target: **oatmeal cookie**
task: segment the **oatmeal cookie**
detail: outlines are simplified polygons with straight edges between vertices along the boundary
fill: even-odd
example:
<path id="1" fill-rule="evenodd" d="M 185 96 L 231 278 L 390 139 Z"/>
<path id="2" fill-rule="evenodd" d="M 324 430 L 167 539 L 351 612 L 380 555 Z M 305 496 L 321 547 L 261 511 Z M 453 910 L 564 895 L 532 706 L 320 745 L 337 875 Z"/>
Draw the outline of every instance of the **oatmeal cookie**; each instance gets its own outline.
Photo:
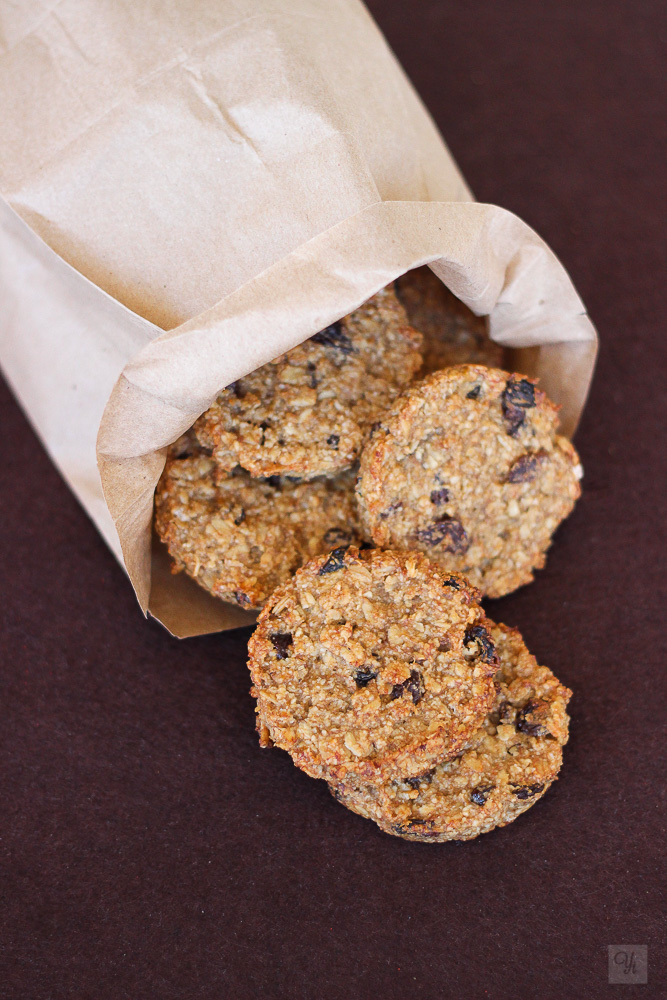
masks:
<path id="1" fill-rule="evenodd" d="M 422 375 L 426 375 L 442 368 L 467 363 L 482 364 L 491 367 L 499 367 L 503 365 L 504 352 L 502 347 L 489 338 L 487 317 L 478 317 L 446 287 L 427 265 L 413 270 L 398 278 L 395 284 L 397 296 L 406 311 L 409 322 L 422 333 L 424 338 Z"/>
<path id="2" fill-rule="evenodd" d="M 409 389 L 385 414 L 362 453 L 357 494 L 364 527 L 379 547 L 423 550 L 445 570 L 460 572 L 490 597 L 499 597 L 532 580 L 534 569 L 542 567 L 555 528 L 571 512 L 580 492 L 581 467 L 573 445 L 556 433 L 558 410 L 529 378 L 481 366 L 458 366 L 434 374 Z"/>
<path id="3" fill-rule="evenodd" d="M 292 350 L 224 389 L 194 427 L 201 444 L 212 449 L 217 462 L 226 470 L 239 464 L 254 476 L 295 475 L 305 479 L 346 469 L 356 463 L 365 435 L 378 416 L 410 381 L 421 366 L 421 336 L 408 325 L 403 309 L 391 288 L 385 288 L 348 316 L 326 328 Z"/>
<path id="4" fill-rule="evenodd" d="M 477 592 L 459 575 L 445 574 L 421 553 L 401 553 L 340 547 L 327 556 L 311 561 L 272 595 L 249 642 L 249 664 L 256 700 L 261 745 L 274 744 L 288 751 L 298 766 L 311 776 L 339 780 L 353 775 L 371 781 L 377 774 L 409 777 L 460 751 L 483 721 L 494 698 L 493 676 L 498 665 Z"/>
<path id="5" fill-rule="evenodd" d="M 238 469 L 231 474 L 221 473 L 212 457 L 202 453 L 187 454 L 192 442 L 184 436 L 180 441 L 187 457 L 169 459 L 156 491 L 156 527 L 158 535 L 167 545 L 175 564 L 174 571 L 184 570 L 202 586 L 216 596 L 246 608 L 260 608 L 273 590 L 309 558 L 358 539 L 352 473 L 344 473 L 336 477 L 296 483 L 279 478 L 259 480 Z"/>
<path id="6" fill-rule="evenodd" d="M 464 753 L 406 781 L 366 784 L 347 782 L 329 787 L 337 800 L 360 815 L 375 821 L 383 831 L 411 840 L 432 842 L 471 839 L 496 827 L 508 824 L 537 801 L 555 780 L 562 762 L 562 748 L 568 738 L 568 716 L 565 710 L 572 693 L 545 667 L 540 666 L 526 648 L 519 632 L 503 625 L 487 624 L 500 661 L 500 668 L 496 676 L 497 693 L 493 709 Z"/>

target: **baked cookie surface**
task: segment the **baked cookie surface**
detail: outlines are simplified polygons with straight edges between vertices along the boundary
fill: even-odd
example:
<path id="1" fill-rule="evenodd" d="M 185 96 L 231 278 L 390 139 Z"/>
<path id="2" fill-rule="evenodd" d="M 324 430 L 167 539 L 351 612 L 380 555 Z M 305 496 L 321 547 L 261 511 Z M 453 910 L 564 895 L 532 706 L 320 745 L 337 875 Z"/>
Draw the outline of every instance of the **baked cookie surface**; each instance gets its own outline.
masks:
<path id="1" fill-rule="evenodd" d="M 566 709 L 571 694 L 546 667 L 540 666 L 526 648 L 518 631 L 486 621 L 500 662 L 496 677 L 497 693 L 492 710 L 465 753 L 409 780 L 369 784 L 346 782 L 329 787 L 337 800 L 360 815 L 375 821 L 383 831 L 411 840 L 431 842 L 471 839 L 496 827 L 508 824 L 537 801 L 556 778 L 562 762 L 562 747 L 567 742 L 569 721 Z"/>
<path id="2" fill-rule="evenodd" d="M 421 366 L 421 335 L 411 328 L 392 288 L 384 288 L 350 315 L 225 389 L 194 426 L 201 444 L 211 449 L 221 468 L 230 469 L 239 464 L 254 476 L 289 475 L 310 478 L 347 469 L 355 463 L 368 430 L 380 414 L 410 381 Z"/>
<path id="3" fill-rule="evenodd" d="M 362 453 L 357 493 L 363 526 L 379 547 L 422 550 L 446 570 L 460 572 L 490 597 L 502 596 L 533 579 L 533 570 L 542 567 L 554 530 L 571 511 L 580 493 L 581 466 L 571 443 L 556 433 L 559 412 L 532 380 L 497 369 L 465 364 L 435 373 L 408 389 L 383 416 Z"/>
<path id="4" fill-rule="evenodd" d="M 260 608 L 272 591 L 310 558 L 358 538 L 352 473 L 297 484 L 278 477 L 270 480 L 254 479 L 239 469 L 230 474 L 220 470 L 211 456 L 201 453 L 188 454 L 192 443 L 185 435 L 173 448 L 174 453 L 185 452 L 185 457 L 169 459 L 157 488 L 155 503 L 155 524 L 158 535 L 166 544 L 175 564 L 175 571 L 183 570 L 214 595 L 247 608 Z"/>
<path id="5" fill-rule="evenodd" d="M 486 365 L 490 367 L 503 367 L 504 349 L 489 338 L 487 318 L 477 316 L 454 295 L 426 265 L 406 273 L 395 281 L 397 297 L 406 310 L 408 320 L 424 336 L 422 374 L 426 375 L 446 367 L 469 363 Z"/>
<path id="6" fill-rule="evenodd" d="M 409 777 L 458 752 L 480 726 L 495 696 L 493 677 L 497 664 L 477 592 L 460 576 L 444 574 L 421 553 L 401 553 L 341 547 L 307 564 L 272 595 L 249 642 L 249 665 L 257 701 L 258 728 L 262 745 L 274 744 L 288 751 L 298 766 L 311 776 L 339 780 L 354 774 L 373 781 L 379 774 Z"/>

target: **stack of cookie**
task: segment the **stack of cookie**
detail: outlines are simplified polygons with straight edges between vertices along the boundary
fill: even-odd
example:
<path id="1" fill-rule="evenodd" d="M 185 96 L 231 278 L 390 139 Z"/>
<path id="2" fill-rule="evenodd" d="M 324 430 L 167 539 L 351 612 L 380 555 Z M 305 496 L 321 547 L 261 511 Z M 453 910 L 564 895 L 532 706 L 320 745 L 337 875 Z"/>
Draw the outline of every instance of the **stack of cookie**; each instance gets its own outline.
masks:
<path id="1" fill-rule="evenodd" d="M 527 652 L 519 634 L 484 617 L 481 595 L 500 596 L 530 581 L 543 562 L 553 533 L 579 497 L 580 465 L 572 445 L 557 434 L 557 410 L 530 379 L 498 369 L 498 347 L 489 340 L 483 321 L 466 312 L 430 272 L 417 271 L 378 293 L 357 311 L 225 390 L 189 433 L 173 446 L 156 495 L 156 527 L 176 564 L 218 597 L 263 610 L 248 648 L 262 744 L 284 747 L 308 774 L 326 779 L 337 799 L 389 832 L 419 840 L 466 839 L 512 820 L 540 797 L 557 775 L 567 734 L 567 690 Z M 421 322 L 423 336 L 409 322 Z"/>
<path id="2" fill-rule="evenodd" d="M 393 288 L 385 288 L 350 315 L 222 391 L 216 401 L 172 451 L 156 494 L 156 528 L 168 547 L 177 569 L 185 570 L 214 595 L 248 608 L 261 608 L 273 590 L 309 558 L 360 538 L 354 491 L 354 469 L 370 429 L 422 367 L 422 336 L 411 327 Z"/>
<path id="3" fill-rule="evenodd" d="M 469 839 L 512 820 L 541 797 L 557 775 L 568 733 L 566 707 L 571 692 L 529 654 L 518 632 L 487 620 L 479 604 L 480 593 L 458 574 L 446 575 L 422 553 L 346 548 L 309 562 L 273 594 L 248 645 L 261 744 L 283 747 L 308 775 L 325 779 L 338 800 L 390 833 L 412 840 L 436 841 Z"/>

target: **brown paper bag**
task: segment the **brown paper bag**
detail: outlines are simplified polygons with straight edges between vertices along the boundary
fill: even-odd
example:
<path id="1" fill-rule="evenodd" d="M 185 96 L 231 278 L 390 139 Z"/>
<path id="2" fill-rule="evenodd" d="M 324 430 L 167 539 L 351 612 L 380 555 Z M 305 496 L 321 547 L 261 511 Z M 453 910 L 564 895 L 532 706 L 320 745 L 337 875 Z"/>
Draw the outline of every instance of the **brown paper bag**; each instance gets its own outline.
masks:
<path id="1" fill-rule="evenodd" d="M 500 208 L 475 203 L 428 115 L 362 4 L 355 0 L 201 0 L 120 4 L 112 0 L 27 0 L 0 10 L 0 293 L 0 360 L 7 378 L 51 456 L 131 577 L 140 603 L 179 637 L 228 628 L 253 620 L 250 614 L 211 597 L 184 576 L 171 577 L 162 547 L 150 547 L 153 495 L 167 447 L 208 407 L 220 389 L 341 317 L 405 271 L 425 262 L 477 314 L 488 314 L 492 339 L 514 350 L 514 367 L 538 378 L 561 409 L 563 431 L 572 434 L 584 404 L 596 353 L 596 334 L 564 269 L 541 239 L 520 220 Z"/>

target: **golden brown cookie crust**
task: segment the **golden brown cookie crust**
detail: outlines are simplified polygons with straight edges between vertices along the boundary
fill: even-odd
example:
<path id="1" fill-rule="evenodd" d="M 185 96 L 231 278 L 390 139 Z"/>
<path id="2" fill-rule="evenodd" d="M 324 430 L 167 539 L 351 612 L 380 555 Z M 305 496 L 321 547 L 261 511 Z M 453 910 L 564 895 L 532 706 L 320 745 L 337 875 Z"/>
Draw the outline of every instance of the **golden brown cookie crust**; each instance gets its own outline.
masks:
<path id="1" fill-rule="evenodd" d="M 399 553 L 343 547 L 310 562 L 272 595 L 249 642 L 249 666 L 257 699 L 258 727 L 263 745 L 274 744 L 290 752 L 296 764 L 312 776 L 340 780 L 353 774 L 372 781 L 380 772 L 411 777 L 464 747 L 484 718 L 493 700 L 496 661 L 476 592 L 462 577 L 444 573 L 421 553 Z"/>
<path id="2" fill-rule="evenodd" d="M 532 380 L 500 370 L 466 364 L 436 373 L 411 387 L 388 409 L 362 453 L 357 493 L 363 526 L 379 547 L 422 550 L 446 570 L 460 572 L 490 597 L 502 596 L 533 579 L 533 570 L 542 567 L 555 528 L 571 511 L 580 492 L 581 467 L 574 447 L 556 432 L 559 413 Z"/>
<path id="3" fill-rule="evenodd" d="M 202 445 L 210 448 L 221 467 L 228 470 L 239 464 L 254 476 L 287 475 L 309 478 L 348 469 L 356 462 L 365 436 L 386 406 L 407 386 L 421 366 L 421 335 L 408 325 L 405 314 L 392 289 L 386 287 L 347 317 L 225 389 L 194 426 Z"/>
<path id="4" fill-rule="evenodd" d="M 260 608 L 274 589 L 286 580 L 304 561 L 338 546 L 357 540 L 358 532 L 352 473 L 297 484 L 277 477 L 272 481 L 254 479 L 238 468 L 233 474 L 221 472 L 212 458 L 202 452 L 186 455 L 191 443 L 185 435 L 177 444 L 186 457 L 169 460 L 156 490 L 155 521 L 157 533 L 166 544 L 175 564 L 174 571 L 184 570 L 213 595 L 247 608 Z"/>
<path id="5" fill-rule="evenodd" d="M 500 661 L 500 668 L 496 676 L 497 695 L 491 712 L 465 752 L 410 781 L 392 781 L 365 785 L 349 781 L 330 787 L 336 799 L 360 815 L 373 820 L 385 831 L 408 840 L 435 842 L 470 839 L 510 822 L 533 805 L 546 791 L 556 778 L 562 762 L 562 747 L 567 742 L 569 720 L 566 709 L 571 694 L 546 667 L 540 666 L 526 648 L 519 631 L 489 622 L 488 627 Z"/>
<path id="6" fill-rule="evenodd" d="M 504 363 L 504 352 L 502 347 L 489 338 L 487 317 L 478 317 L 446 287 L 428 266 L 422 266 L 406 273 L 397 280 L 395 284 L 398 299 L 405 308 L 409 322 L 422 333 L 424 338 L 422 376 L 446 367 L 469 363 L 485 365 L 491 367 L 502 367 Z"/>

